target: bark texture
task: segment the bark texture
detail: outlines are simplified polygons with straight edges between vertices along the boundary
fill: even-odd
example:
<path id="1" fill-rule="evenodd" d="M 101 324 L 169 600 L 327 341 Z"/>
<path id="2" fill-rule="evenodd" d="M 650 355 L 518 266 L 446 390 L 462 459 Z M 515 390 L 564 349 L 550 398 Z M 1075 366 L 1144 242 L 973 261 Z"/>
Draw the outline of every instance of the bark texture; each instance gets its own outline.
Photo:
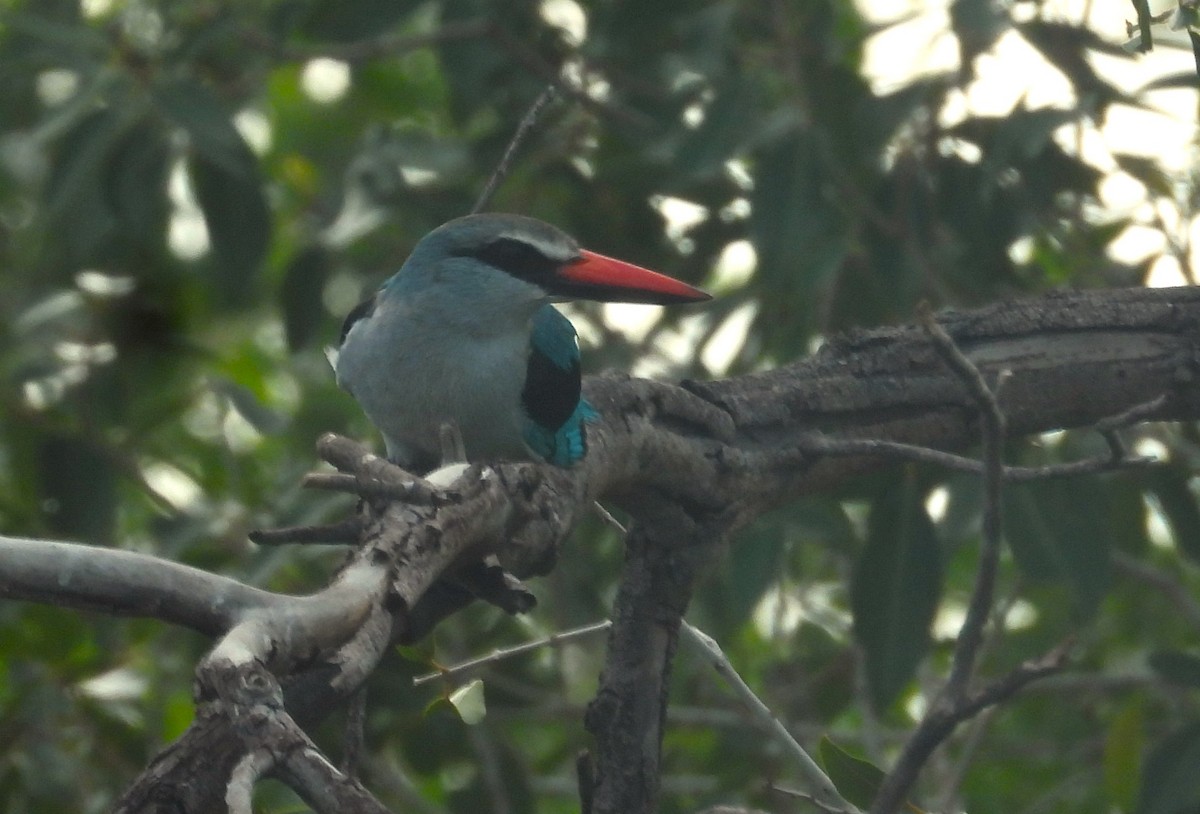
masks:
<path id="1" fill-rule="evenodd" d="M 576 518 L 601 496 L 628 510 L 635 519 L 616 605 L 607 664 L 585 724 L 596 739 L 590 759 L 580 762 L 585 811 L 636 814 L 656 809 L 666 689 L 680 623 L 704 561 L 739 525 L 801 494 L 832 488 L 847 478 L 886 463 L 886 457 L 829 453 L 830 440 L 876 439 L 954 451 L 977 442 L 979 408 L 962 379 L 948 368 L 923 329 L 902 327 L 861 332 L 833 339 L 812 357 L 771 371 L 714 382 L 686 382 L 680 387 L 614 375 L 588 379 L 585 393 L 603 416 L 591 429 L 589 456 L 567 472 L 524 463 L 472 468 L 467 479 L 434 493 L 356 448 L 326 444 L 325 456 L 372 498 L 363 501 L 360 543 L 347 569 L 383 571 L 373 611 L 355 608 L 365 625 L 353 636 L 324 624 L 309 638 L 303 626 L 283 626 L 286 603 L 256 596 L 230 622 L 236 631 L 253 621 L 257 639 L 231 649 L 227 636 L 214 652 L 231 653 L 237 670 L 265 664 L 284 689 L 292 719 L 314 722 L 359 687 L 372 670 L 386 641 L 414 634 L 463 603 L 461 594 L 436 607 L 442 581 L 489 554 L 517 577 L 550 570 Z M 1062 293 L 965 312 L 939 314 L 940 322 L 990 383 L 1006 371 L 999 397 L 1011 438 L 1066 427 L 1084 427 L 1139 406 L 1141 420 L 1200 418 L 1200 289 L 1181 288 Z M 236 698 L 209 680 L 196 721 L 185 736 L 162 753 L 122 801 L 121 811 L 215 812 L 228 810 L 228 794 L 257 746 L 235 714 Z M 146 612 L 154 601 L 130 602 L 128 592 L 148 590 L 143 569 L 105 568 L 103 584 L 55 586 L 54 555 L 19 548 L 21 568 L 6 570 L 6 540 L 0 537 L 0 597 L 29 598 L 171 619 L 203 618 L 207 634 L 219 613 Z M 325 773 L 360 797 L 364 792 L 331 769 L 270 755 L 255 771 L 295 778 Z M 326 619 L 339 595 L 321 593 L 308 603 Z M 387 498 L 389 490 L 416 503 Z"/>

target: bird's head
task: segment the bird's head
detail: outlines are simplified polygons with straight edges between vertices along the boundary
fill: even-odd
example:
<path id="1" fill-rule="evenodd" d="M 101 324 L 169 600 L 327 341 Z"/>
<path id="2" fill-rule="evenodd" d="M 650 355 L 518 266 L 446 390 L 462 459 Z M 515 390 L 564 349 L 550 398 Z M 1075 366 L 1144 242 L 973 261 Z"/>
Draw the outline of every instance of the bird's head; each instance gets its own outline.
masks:
<path id="1" fill-rule="evenodd" d="M 468 287 L 495 291 L 498 295 L 521 299 L 554 300 L 583 299 L 600 301 L 660 304 L 686 303 L 711 299 L 709 294 L 675 279 L 638 266 L 581 249 L 573 239 L 554 226 L 532 218 L 509 214 L 476 214 L 449 221 L 426 235 L 417 245 L 394 283 L 401 286 L 432 282 L 461 289 Z"/>

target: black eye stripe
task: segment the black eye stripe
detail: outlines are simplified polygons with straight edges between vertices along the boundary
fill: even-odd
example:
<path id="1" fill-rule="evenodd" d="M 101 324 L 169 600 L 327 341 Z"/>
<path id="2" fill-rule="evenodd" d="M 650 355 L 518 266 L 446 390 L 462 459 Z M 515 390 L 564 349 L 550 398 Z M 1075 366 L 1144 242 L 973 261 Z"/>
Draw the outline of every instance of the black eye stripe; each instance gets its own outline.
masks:
<path id="1" fill-rule="evenodd" d="M 536 283 L 551 276 L 566 261 L 547 256 L 533 244 L 513 238 L 501 237 L 489 242 L 469 255 L 517 278 Z"/>

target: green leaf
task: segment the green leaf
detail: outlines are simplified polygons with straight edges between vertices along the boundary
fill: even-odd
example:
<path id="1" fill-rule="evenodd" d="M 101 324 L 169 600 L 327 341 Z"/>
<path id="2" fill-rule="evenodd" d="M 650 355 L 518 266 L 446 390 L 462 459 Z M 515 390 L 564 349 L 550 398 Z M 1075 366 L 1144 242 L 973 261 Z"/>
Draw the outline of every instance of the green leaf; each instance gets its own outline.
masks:
<path id="1" fill-rule="evenodd" d="M 855 567 L 851 589 L 851 600 L 855 635 L 865 650 L 868 685 L 873 703 L 880 709 L 887 708 L 911 678 L 929 646 L 929 629 L 941 595 L 942 583 L 941 553 L 933 525 L 924 508 L 924 497 L 910 468 L 900 484 L 890 489 L 874 503 L 869 517 L 867 544 Z"/>
<path id="2" fill-rule="evenodd" d="M 1160 162 L 1153 158 L 1122 153 L 1114 153 L 1113 157 L 1119 168 L 1143 184 L 1150 193 L 1173 200 L 1175 193 L 1175 182 Z M 1195 75 L 1188 75 L 1190 88 L 1195 86 Z"/>
<path id="3" fill-rule="evenodd" d="M 486 715 L 486 707 L 484 693 L 484 685 L 482 679 L 476 679 L 456 689 L 449 695 L 447 700 L 454 708 L 463 722 L 469 725 L 474 725 L 480 723 Z"/>
<path id="4" fill-rule="evenodd" d="M 1136 91 L 1136 96 L 1140 96 L 1147 91 L 1161 89 L 1179 88 L 1194 89 L 1197 85 L 1197 68 L 1187 72 L 1177 72 L 1159 76 L 1144 85 Z M 1195 33 L 1189 29 L 1189 37 L 1195 38 Z"/>
<path id="5" fill-rule="evenodd" d="M 294 351 L 304 347 L 311 341 L 325 312 L 322 300 L 322 296 L 329 269 L 328 253 L 321 247 L 315 246 L 304 249 L 290 262 L 285 272 L 279 294 L 288 346 Z"/>
<path id="6" fill-rule="evenodd" d="M 1154 671 L 1167 681 L 1186 687 L 1200 688 L 1200 656 L 1175 650 L 1158 650 L 1149 655 L 1148 662 Z"/>
<path id="7" fill-rule="evenodd" d="M 978 55 L 990 49 L 1011 24 L 1011 19 L 1006 9 L 988 0 L 955 0 L 950 7 L 950 19 L 953 30 L 959 41 L 962 61 L 965 67 Z"/>
<path id="8" fill-rule="evenodd" d="M 259 177 L 231 171 L 199 154 L 192 157 L 189 168 L 196 196 L 204 215 L 213 252 L 212 278 L 222 300 L 228 303 L 239 303 L 248 297 L 258 276 L 269 243 L 271 223 L 269 211 Z"/>
<path id="9" fill-rule="evenodd" d="M 347 42 L 375 37 L 395 26 L 405 16 L 413 13 L 415 4 L 393 0 L 357 0 L 351 4 L 338 0 L 320 0 L 311 4 L 300 28 L 303 34 L 319 41 Z"/>
<path id="10" fill-rule="evenodd" d="M 209 383 L 213 391 L 227 399 L 242 417 L 263 435 L 275 435 L 283 432 L 289 423 L 286 415 L 268 407 L 248 388 L 223 377 L 213 377 Z"/>
<path id="11" fill-rule="evenodd" d="M 1108 728 L 1103 755 L 1104 785 L 1111 800 L 1121 811 L 1130 811 L 1134 805 L 1140 779 L 1140 764 L 1143 745 L 1143 711 L 1141 702 L 1136 699 L 1125 704 L 1113 718 Z"/>
<path id="12" fill-rule="evenodd" d="M 1200 763 L 1200 722 L 1191 722 L 1159 742 L 1147 757 L 1142 768 L 1142 780 L 1136 814 L 1194 814 L 1200 807 L 1200 772 L 1196 771 Z"/>
<path id="13" fill-rule="evenodd" d="M 117 224 L 108 195 L 106 173 L 112 155 L 129 125 L 128 119 L 122 112 L 105 108 L 85 116 L 63 136 L 55 150 L 45 188 L 45 207 L 50 231 L 56 236 L 51 248 L 64 253 L 69 265 L 93 262 L 97 251 L 111 236 Z"/>
<path id="14" fill-rule="evenodd" d="M 167 179 L 169 167 L 170 149 L 161 128 L 149 120 L 136 125 L 120 142 L 107 169 L 106 189 L 110 204 L 125 233 L 146 244 L 161 244 L 170 207 L 167 195 Z"/>
<path id="15" fill-rule="evenodd" d="M 251 177 L 257 175 L 257 161 L 233 123 L 229 113 L 205 85 L 192 79 L 185 78 L 166 83 L 156 88 L 155 98 L 160 108 L 176 124 L 183 128 L 189 136 L 191 150 L 231 175 Z"/>
<path id="16" fill-rule="evenodd" d="M 755 134 L 744 126 L 747 121 L 758 119 L 759 103 L 756 86 L 733 78 L 718 93 L 705 110 L 704 120 L 697 128 L 688 132 L 674 152 L 674 160 L 679 172 L 695 178 L 707 178 L 721 172 L 726 162 L 737 155 L 741 147 Z"/>
<path id="17" fill-rule="evenodd" d="M 44 438 L 39 445 L 38 457 L 41 492 L 41 509 L 45 512 L 50 529 L 66 538 L 94 543 L 108 543 L 112 541 L 117 509 L 116 471 L 111 459 L 94 445 L 79 437 L 52 435 Z"/>
<path id="18" fill-rule="evenodd" d="M 810 134 L 791 132 L 758 152 L 748 228 L 759 257 L 755 281 L 761 288 L 760 312 L 755 324 L 763 332 L 768 348 L 781 356 L 791 353 L 805 340 L 815 321 L 818 304 L 825 301 L 829 287 L 850 250 L 845 216 L 827 192 L 832 183 L 818 143 Z"/>
<path id="19" fill-rule="evenodd" d="M 1095 489 L 1088 483 L 1058 478 L 1033 485 L 1012 486 L 1006 490 L 1004 502 L 1005 534 L 1018 565 L 1027 576 L 1036 581 L 1064 583 L 1071 588 L 1077 612 L 1090 617 L 1108 589 L 1111 579 L 1111 534 L 1105 513 L 1094 509 Z"/>
<path id="20" fill-rule="evenodd" d="M 1137 18 L 1140 37 L 1138 47 L 1138 51 L 1145 52 L 1151 50 L 1153 46 L 1152 21 L 1148 0 L 1132 0 Z"/>
<path id="21" fill-rule="evenodd" d="M 823 768 L 841 795 L 856 806 L 865 810 L 869 808 L 885 777 L 885 773 L 878 767 L 866 760 L 850 754 L 835 743 L 827 736 L 823 736 L 819 745 L 819 754 Z"/>
<path id="22" fill-rule="evenodd" d="M 1155 496 L 1172 530 L 1172 535 L 1177 548 L 1183 555 L 1193 562 L 1200 563 L 1200 508 L 1188 484 L 1192 474 L 1187 467 L 1177 464 L 1171 464 L 1166 466 L 1155 467 L 1146 473 L 1146 480 L 1149 491 Z"/>

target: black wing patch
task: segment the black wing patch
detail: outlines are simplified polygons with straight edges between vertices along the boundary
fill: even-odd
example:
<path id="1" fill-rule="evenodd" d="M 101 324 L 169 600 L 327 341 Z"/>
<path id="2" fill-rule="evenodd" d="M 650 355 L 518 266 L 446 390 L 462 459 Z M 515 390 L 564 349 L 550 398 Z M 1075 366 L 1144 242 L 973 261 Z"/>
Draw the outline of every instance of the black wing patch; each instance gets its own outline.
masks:
<path id="1" fill-rule="evenodd" d="M 347 336 L 354 324 L 361 319 L 369 318 L 374 311 L 377 304 L 378 296 L 378 292 L 367 299 L 361 302 L 352 309 L 347 315 L 342 325 L 339 340 L 339 346 L 344 343 Z"/>
<path id="2" fill-rule="evenodd" d="M 577 359 L 565 368 L 557 364 L 534 344 L 531 344 L 528 360 L 526 378 L 521 397 L 522 405 L 527 416 L 542 427 L 552 432 L 562 426 L 572 415 L 578 406 L 581 392 L 581 368 Z"/>

